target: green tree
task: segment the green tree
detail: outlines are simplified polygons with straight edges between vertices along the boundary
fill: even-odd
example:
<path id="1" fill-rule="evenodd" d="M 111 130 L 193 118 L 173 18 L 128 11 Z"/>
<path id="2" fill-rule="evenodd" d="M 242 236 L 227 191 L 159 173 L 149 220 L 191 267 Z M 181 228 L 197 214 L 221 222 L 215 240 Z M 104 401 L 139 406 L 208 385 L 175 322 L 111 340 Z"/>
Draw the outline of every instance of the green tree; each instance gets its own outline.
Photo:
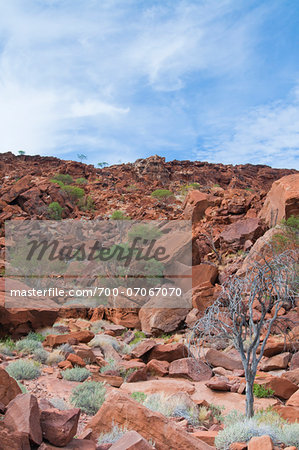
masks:
<path id="1" fill-rule="evenodd" d="M 20 156 L 25 155 L 25 151 L 21 150 L 19 150 L 18 153 Z"/>
<path id="2" fill-rule="evenodd" d="M 82 162 L 87 159 L 87 156 L 84 154 L 77 154 L 78 159 Z"/>
<path id="3" fill-rule="evenodd" d="M 160 202 L 164 202 L 172 196 L 173 196 L 173 193 L 171 191 L 164 189 L 157 189 L 151 193 L 151 197 L 154 198 Z"/>
<path id="4" fill-rule="evenodd" d="M 49 214 L 51 219 L 56 220 L 61 220 L 62 216 L 63 209 L 59 203 L 57 202 L 53 202 L 49 204 L 48 208 Z"/>

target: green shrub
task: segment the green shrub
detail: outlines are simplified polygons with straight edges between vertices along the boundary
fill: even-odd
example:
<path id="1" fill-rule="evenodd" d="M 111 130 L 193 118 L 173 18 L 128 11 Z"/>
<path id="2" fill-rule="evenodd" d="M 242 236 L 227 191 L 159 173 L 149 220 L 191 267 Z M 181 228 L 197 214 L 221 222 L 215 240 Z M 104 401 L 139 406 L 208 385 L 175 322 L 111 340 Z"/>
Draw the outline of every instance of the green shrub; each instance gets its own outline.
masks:
<path id="1" fill-rule="evenodd" d="M 81 178 L 76 179 L 76 184 L 83 185 L 87 184 L 88 182 L 89 181 L 85 178 L 81 177 Z"/>
<path id="2" fill-rule="evenodd" d="M 162 234 L 161 230 L 156 226 L 153 226 L 149 224 L 138 224 L 134 226 L 133 226 L 131 230 L 128 233 L 128 238 L 130 242 L 134 241 L 134 239 L 139 238 L 143 240 L 143 239 L 147 239 L 149 241 L 158 239 Z"/>
<path id="3" fill-rule="evenodd" d="M 30 331 L 28 335 L 27 334 L 27 339 L 43 342 L 45 340 L 45 336 L 44 336 L 40 333 Z"/>
<path id="4" fill-rule="evenodd" d="M 76 386 L 72 391 L 72 394 L 70 400 L 71 404 L 76 407 L 81 409 L 85 413 L 89 415 L 95 415 L 99 409 L 102 405 L 105 399 L 106 389 L 103 383 L 99 382 L 89 381 L 85 382 L 81 385 Z"/>
<path id="5" fill-rule="evenodd" d="M 62 216 L 63 209 L 59 203 L 57 202 L 51 202 L 48 207 L 49 215 L 52 220 L 61 220 Z"/>
<path id="6" fill-rule="evenodd" d="M 69 408 L 69 406 L 62 398 L 56 397 L 49 399 L 49 401 L 52 405 L 55 408 L 62 411 L 70 409 Z"/>
<path id="7" fill-rule="evenodd" d="M 72 353 L 72 354 L 75 353 L 75 352 L 73 348 L 70 344 L 66 343 L 65 344 L 61 344 L 61 345 L 57 347 L 57 350 L 63 354 L 64 355 Z"/>
<path id="8" fill-rule="evenodd" d="M 255 384 L 254 383 L 253 389 L 253 393 L 255 397 L 260 398 L 267 398 L 273 396 L 274 392 L 272 389 L 264 387 L 263 385 Z"/>
<path id="9" fill-rule="evenodd" d="M 15 349 L 15 342 L 9 337 L 6 338 L 1 340 L 0 341 L 0 353 L 1 353 L 8 356 L 12 356 Z"/>
<path id="10" fill-rule="evenodd" d="M 131 395 L 132 398 L 139 403 L 144 403 L 145 399 L 146 401 L 147 395 L 143 392 L 135 391 L 137 392 L 133 392 Z"/>
<path id="11" fill-rule="evenodd" d="M 82 367 L 75 367 L 71 369 L 67 369 L 63 371 L 62 375 L 65 380 L 72 381 L 82 382 L 86 380 L 90 375 L 90 373 L 86 368 Z"/>
<path id="12" fill-rule="evenodd" d="M 119 367 L 118 363 L 114 360 L 115 359 L 109 358 L 106 365 L 101 367 L 100 370 L 101 373 L 104 373 L 108 371 L 119 371 Z"/>
<path id="13" fill-rule="evenodd" d="M 173 196 L 173 193 L 171 191 L 164 189 L 157 189 L 151 193 L 151 197 L 152 197 L 161 202 L 165 201 L 172 196 Z"/>
<path id="14" fill-rule="evenodd" d="M 6 369 L 10 376 L 11 376 L 17 380 L 29 380 L 34 379 L 39 377 L 40 373 L 39 364 L 35 363 L 32 361 L 19 359 L 19 360 L 12 362 L 8 365 Z"/>
<path id="15" fill-rule="evenodd" d="M 98 445 L 107 444 L 112 444 L 116 442 L 121 438 L 122 438 L 124 434 L 128 431 L 126 427 L 120 427 L 117 425 L 113 425 L 111 431 L 106 433 L 101 433 L 97 441 Z"/>
<path id="16" fill-rule="evenodd" d="M 62 188 L 67 194 L 72 201 L 76 201 L 83 197 L 85 195 L 85 191 L 83 189 L 76 186 L 71 186 L 67 185 Z"/>
<path id="17" fill-rule="evenodd" d="M 56 365 L 60 362 L 64 361 L 65 360 L 65 356 L 62 354 L 60 350 L 56 349 L 50 353 L 46 361 L 47 365 L 53 366 L 51 365 Z"/>
<path id="18" fill-rule="evenodd" d="M 180 394 L 167 395 L 163 393 L 156 393 L 147 396 L 143 403 L 145 407 L 153 411 L 158 412 L 168 417 L 182 417 L 186 419 L 189 423 L 195 426 L 199 425 L 199 411 L 197 406 L 193 403 L 191 399 L 185 397 Z"/>
<path id="19" fill-rule="evenodd" d="M 80 199 L 79 198 L 78 205 L 79 209 L 83 211 L 93 211 L 95 208 L 95 204 L 93 198 L 89 195 L 85 197 Z"/>
<path id="20" fill-rule="evenodd" d="M 33 351 L 33 358 L 37 361 L 43 364 L 45 364 L 49 356 L 49 352 L 48 352 L 42 348 L 37 348 L 37 349 Z"/>
<path id="21" fill-rule="evenodd" d="M 126 215 L 123 211 L 119 210 L 116 210 L 111 214 L 110 219 L 115 220 L 130 220 L 130 217 Z"/>
<path id="22" fill-rule="evenodd" d="M 251 419 L 249 419 L 235 415 L 235 420 L 229 420 L 224 429 L 219 432 L 215 439 L 215 445 L 217 449 L 229 450 L 231 444 L 235 442 L 248 442 L 252 437 L 265 435 L 269 435 L 275 445 L 280 444 L 284 444 L 284 446 L 293 446 L 298 447 L 299 443 L 299 423 L 290 424 L 286 423 L 279 415 L 273 415 L 269 416 L 269 411 L 260 415 L 259 413 Z M 262 421 L 262 418 L 264 414 L 266 415 Z"/>
<path id="23" fill-rule="evenodd" d="M 60 186 L 60 188 L 63 188 L 65 186 L 63 182 L 62 181 L 54 180 L 56 179 L 51 179 L 50 182 L 54 184 L 56 184 Z"/>
<path id="24" fill-rule="evenodd" d="M 16 350 L 26 355 L 28 354 L 32 354 L 35 350 L 43 348 L 41 342 L 36 340 L 30 339 L 26 337 L 26 338 L 23 339 L 16 342 Z"/>
<path id="25" fill-rule="evenodd" d="M 63 174 L 59 173 L 54 175 L 51 181 L 53 182 L 57 182 L 57 181 L 64 184 L 68 185 L 73 183 L 73 178 L 68 174 Z"/>
<path id="26" fill-rule="evenodd" d="M 147 337 L 146 336 L 144 332 L 140 331 L 137 330 L 136 332 L 135 330 L 134 337 L 135 335 L 134 339 L 130 342 L 130 345 L 134 345 L 138 343 L 143 339 Z"/>

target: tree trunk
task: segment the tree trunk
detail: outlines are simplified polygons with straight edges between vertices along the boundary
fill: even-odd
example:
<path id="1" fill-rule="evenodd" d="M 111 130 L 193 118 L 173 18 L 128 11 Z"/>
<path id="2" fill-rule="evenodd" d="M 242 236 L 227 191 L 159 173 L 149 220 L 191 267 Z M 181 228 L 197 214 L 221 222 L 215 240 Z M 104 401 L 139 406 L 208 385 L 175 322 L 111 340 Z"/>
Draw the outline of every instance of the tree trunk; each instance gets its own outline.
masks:
<path id="1" fill-rule="evenodd" d="M 253 405 L 254 405 L 253 385 L 254 380 L 254 378 L 252 381 L 250 380 L 246 382 L 246 417 L 249 418 L 253 417 L 254 413 Z"/>

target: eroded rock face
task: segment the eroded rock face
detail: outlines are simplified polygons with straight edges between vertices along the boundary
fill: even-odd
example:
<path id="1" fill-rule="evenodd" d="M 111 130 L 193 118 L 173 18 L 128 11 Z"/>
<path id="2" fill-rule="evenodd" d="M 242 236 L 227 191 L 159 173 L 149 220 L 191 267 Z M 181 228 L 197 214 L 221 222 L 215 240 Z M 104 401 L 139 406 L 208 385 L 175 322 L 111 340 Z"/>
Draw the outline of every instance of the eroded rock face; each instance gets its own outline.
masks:
<path id="1" fill-rule="evenodd" d="M 149 355 L 149 360 L 153 359 L 171 362 L 177 360 L 177 359 L 186 358 L 188 355 L 188 350 L 184 344 L 178 343 L 173 343 L 171 344 L 159 344 L 154 347 L 151 351 Z"/>
<path id="2" fill-rule="evenodd" d="M 171 421 L 159 413 L 153 412 L 142 405 L 136 402 L 125 394 L 114 391 L 109 394 L 97 414 L 92 418 L 87 427 L 92 429 L 94 437 L 98 437 L 101 432 L 106 432 L 110 430 L 113 423 L 121 425 L 126 425 L 129 429 L 133 429 L 142 435 L 144 439 L 154 441 L 158 450 L 168 450 L 169 448 L 196 449 L 211 449 L 209 445 L 192 436 L 183 430 L 178 428 L 175 423 Z"/>
<path id="3" fill-rule="evenodd" d="M 254 242 L 263 234 L 263 228 L 257 218 L 249 218 L 242 220 L 240 220 L 227 226 L 225 230 L 219 235 L 222 241 L 226 246 L 234 249 L 238 249 L 242 248 L 247 240 Z"/>
<path id="4" fill-rule="evenodd" d="M 40 411 L 36 397 L 28 393 L 29 394 L 21 394 L 11 401 L 8 406 L 4 418 L 4 422 L 5 426 L 15 432 L 22 433 L 26 435 L 33 444 L 41 445 L 42 439 L 42 432 L 40 424 Z"/>
<path id="5" fill-rule="evenodd" d="M 5 406 L 7 406 L 11 400 L 13 400 L 17 395 L 21 394 L 21 390 L 16 380 L 9 375 L 4 368 L 0 367 L 0 402 Z"/>
<path id="6" fill-rule="evenodd" d="M 293 174 L 281 178 L 273 183 L 272 187 L 268 193 L 262 209 L 259 214 L 260 218 L 264 219 L 268 226 L 273 226 L 281 222 L 282 219 L 288 219 L 291 215 L 295 216 L 299 214 L 299 174 Z"/>

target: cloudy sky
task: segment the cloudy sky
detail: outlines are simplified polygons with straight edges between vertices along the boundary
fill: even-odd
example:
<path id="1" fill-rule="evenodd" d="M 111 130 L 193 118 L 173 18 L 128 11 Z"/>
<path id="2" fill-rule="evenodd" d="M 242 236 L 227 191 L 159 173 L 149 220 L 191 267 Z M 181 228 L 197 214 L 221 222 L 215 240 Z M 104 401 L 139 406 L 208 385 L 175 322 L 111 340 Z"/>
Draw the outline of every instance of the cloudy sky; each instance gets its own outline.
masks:
<path id="1" fill-rule="evenodd" d="M 0 0 L 0 152 L 24 150 L 28 154 L 54 155 L 66 159 L 77 159 L 77 154 L 84 153 L 88 163 L 130 161 L 155 154 L 171 159 L 188 159 L 233 164 L 250 163 L 267 164 L 277 167 L 298 168 L 299 128 L 299 86 L 298 29 L 299 11 L 298 0 L 16 0 Z"/>

